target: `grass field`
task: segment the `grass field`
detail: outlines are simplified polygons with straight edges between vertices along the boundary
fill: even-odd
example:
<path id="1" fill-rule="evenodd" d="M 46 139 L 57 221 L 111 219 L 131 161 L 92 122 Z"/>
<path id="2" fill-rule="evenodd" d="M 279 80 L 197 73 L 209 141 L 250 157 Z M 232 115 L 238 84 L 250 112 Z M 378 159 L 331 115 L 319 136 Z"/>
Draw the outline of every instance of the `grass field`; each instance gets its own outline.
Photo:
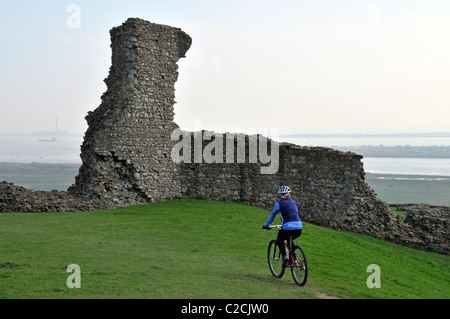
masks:
<path id="1" fill-rule="evenodd" d="M 433 205 L 446 206 L 450 206 L 450 176 L 432 176 L 410 175 L 399 175 L 377 174 L 372 174 L 366 173 L 366 182 L 376 193 L 379 198 L 389 203 L 401 203 L 405 204 L 410 203 L 425 203 Z"/>
<path id="2" fill-rule="evenodd" d="M 261 227 L 269 215 L 268 211 L 240 203 L 180 199 L 165 202 L 105 211 L 85 213 L 50 213 L 40 214 L 6 213 L 0 214 L 0 298 L 238 298 L 317 298 L 319 293 L 346 298 L 450 298 L 450 257 L 400 246 L 367 236 L 332 230 L 304 223 L 304 234 L 296 241 L 305 248 L 309 264 L 309 278 L 305 287 L 295 285 L 289 272 L 281 279 L 273 278 L 267 266 L 266 253 L 268 242 L 277 235 L 275 231 L 264 231 Z M 70 274 L 65 270 L 69 264 L 78 264 L 81 270 L 81 288 L 69 289 L 65 283 Z M 381 288 L 367 288 L 366 281 L 370 274 L 366 268 L 373 263 L 380 266 Z"/>

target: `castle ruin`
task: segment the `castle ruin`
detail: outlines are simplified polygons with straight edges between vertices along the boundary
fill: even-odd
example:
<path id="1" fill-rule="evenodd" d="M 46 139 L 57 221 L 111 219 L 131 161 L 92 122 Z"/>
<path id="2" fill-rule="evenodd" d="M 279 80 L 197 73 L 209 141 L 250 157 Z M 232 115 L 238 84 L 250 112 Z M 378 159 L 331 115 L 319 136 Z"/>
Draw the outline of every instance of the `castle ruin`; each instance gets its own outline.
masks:
<path id="1" fill-rule="evenodd" d="M 277 200 L 275 191 L 279 185 L 286 184 L 290 185 L 306 220 L 323 225 L 345 229 L 353 229 L 356 218 L 361 228 L 376 228 L 381 224 L 388 229 L 395 219 L 384 202 L 380 201 L 364 181 L 364 172 L 360 156 L 353 153 L 346 153 L 327 148 L 313 148 L 284 143 L 278 144 L 268 139 L 235 133 L 231 134 L 234 160 L 231 164 L 225 159 L 208 164 L 200 155 L 200 162 L 194 158 L 197 154 L 190 152 L 191 159 L 176 164 L 170 155 L 178 139 L 173 140 L 172 134 L 177 128 L 185 138 L 191 136 L 192 149 L 195 149 L 196 135 L 200 134 L 201 150 L 205 149 L 209 141 L 202 136 L 209 132 L 183 132 L 174 121 L 174 95 L 177 76 L 177 61 L 184 56 L 191 44 L 191 38 L 180 29 L 131 18 L 122 25 L 111 30 L 112 63 L 106 83 L 107 91 L 103 94 L 101 105 L 86 117 L 89 126 L 81 150 L 82 165 L 74 184 L 68 192 L 91 198 L 106 199 L 120 205 L 128 205 L 166 200 L 176 197 L 192 197 L 223 200 L 235 200 L 270 209 Z M 260 161 L 251 160 L 250 145 L 252 139 L 261 147 L 263 142 L 267 144 L 269 154 L 274 144 L 278 152 L 276 174 L 262 174 L 261 170 L 266 166 Z M 245 142 L 243 160 L 238 160 L 238 140 Z M 225 149 L 227 141 L 224 135 L 218 143 Z"/>
<path id="2" fill-rule="evenodd" d="M 419 210 L 414 211 L 403 221 L 389 209 L 388 205 L 379 199 L 365 181 L 365 175 L 360 155 L 319 147 L 306 147 L 285 143 L 275 143 L 270 139 L 234 133 L 214 138 L 214 144 L 222 150 L 232 144 L 233 155 L 230 162 L 229 154 L 215 154 L 215 163 L 210 163 L 203 157 L 195 158 L 199 154 L 182 154 L 185 161 L 173 161 L 173 151 L 180 138 L 187 138 L 193 149 L 199 141 L 195 137 L 209 132 L 183 132 L 174 121 L 175 85 L 178 75 L 177 61 L 184 56 L 191 44 L 191 38 L 180 29 L 135 18 L 130 18 L 120 26 L 111 30 L 112 63 L 106 80 L 107 90 L 102 96 L 100 106 L 85 117 L 89 125 L 81 149 L 82 164 L 74 184 L 67 190 L 70 196 L 98 202 L 103 201 L 115 207 L 168 200 L 176 197 L 199 198 L 230 201 L 234 200 L 268 209 L 272 208 L 277 199 L 276 190 L 279 185 L 289 185 L 293 191 L 292 195 L 299 205 L 300 215 L 304 221 L 331 228 L 361 233 L 422 249 L 429 249 L 448 254 L 448 214 L 438 215 L 430 223 L 442 225 L 436 228 L 421 228 L 421 223 L 426 219 L 414 218 L 423 215 Z M 269 155 L 277 151 L 276 173 L 263 175 L 262 170 L 268 166 L 267 162 L 252 160 L 251 145 L 256 140 L 259 148 L 263 145 Z M 202 137 L 200 143 L 203 150 L 210 141 Z M 408 219 L 414 222 L 408 225 Z"/>
<path id="3" fill-rule="evenodd" d="M 120 26 L 111 30 L 112 65 L 106 82 L 107 90 L 102 97 L 102 104 L 86 117 L 89 126 L 81 149 L 82 165 L 74 185 L 69 189 L 70 193 L 93 199 L 105 199 L 119 206 L 167 200 L 176 197 L 200 198 L 229 201 L 234 200 L 268 209 L 272 208 L 277 199 L 276 190 L 279 185 L 290 185 L 300 208 L 302 219 L 318 225 L 365 234 L 418 248 L 448 252 L 448 214 L 439 218 L 444 226 L 431 236 L 417 225 L 412 226 L 400 220 L 365 182 L 365 175 L 360 155 L 319 147 L 303 147 L 286 143 L 274 143 L 268 139 L 235 133 L 214 137 L 214 143 L 218 149 L 224 150 L 232 138 L 233 160 L 230 164 L 228 154 L 215 154 L 215 162 L 211 163 L 194 152 L 183 154 L 184 161 L 174 161 L 172 151 L 181 138 L 188 138 L 194 150 L 200 140 L 202 150 L 211 142 L 204 135 L 213 136 L 213 132 L 182 132 L 174 121 L 174 86 L 177 79 L 177 61 L 184 56 L 191 44 L 191 38 L 180 29 L 135 18 L 130 18 Z M 261 174 L 267 163 L 251 160 L 250 143 L 256 139 L 258 146 L 266 146 L 268 154 L 274 151 L 274 144 L 278 152 L 275 174 Z M 244 153 L 239 155 L 239 144 L 244 141 Z M 410 221 L 415 216 L 412 211 Z"/>

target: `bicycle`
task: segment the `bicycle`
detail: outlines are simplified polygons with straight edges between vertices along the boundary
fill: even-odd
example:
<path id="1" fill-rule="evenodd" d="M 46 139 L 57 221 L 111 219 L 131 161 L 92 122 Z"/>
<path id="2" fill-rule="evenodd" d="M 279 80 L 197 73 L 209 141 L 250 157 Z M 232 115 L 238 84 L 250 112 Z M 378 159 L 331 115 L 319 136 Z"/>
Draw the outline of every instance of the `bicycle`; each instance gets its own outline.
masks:
<path id="1" fill-rule="evenodd" d="M 293 278 L 296 284 L 303 287 L 306 283 L 308 275 L 308 266 L 307 262 L 306 255 L 302 247 L 294 244 L 291 236 L 289 244 L 285 241 L 284 243 L 289 252 L 289 258 L 286 264 L 283 265 L 282 255 L 276 242 L 276 239 L 274 239 L 269 242 L 267 254 L 268 254 L 268 260 L 269 268 L 273 276 L 277 278 L 282 278 L 287 267 L 290 267 Z M 273 228 L 281 229 L 281 225 L 276 225 L 272 226 L 268 226 L 269 230 Z"/>

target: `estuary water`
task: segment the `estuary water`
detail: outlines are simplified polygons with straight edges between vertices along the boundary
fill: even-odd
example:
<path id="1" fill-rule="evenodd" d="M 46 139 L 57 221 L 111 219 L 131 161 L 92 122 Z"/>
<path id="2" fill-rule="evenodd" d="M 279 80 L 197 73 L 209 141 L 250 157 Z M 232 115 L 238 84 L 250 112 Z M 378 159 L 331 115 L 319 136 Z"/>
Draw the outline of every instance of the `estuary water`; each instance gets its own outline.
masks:
<path id="1" fill-rule="evenodd" d="M 81 163 L 80 155 L 80 148 L 84 136 L 72 135 L 66 135 L 57 135 L 51 136 L 43 135 L 0 135 L 0 162 L 33 163 L 31 162 L 44 163 Z"/>
<path id="2" fill-rule="evenodd" d="M 318 146 L 336 148 L 350 146 L 424 146 L 450 146 L 450 137 L 353 137 L 282 137 L 278 140 L 304 146 Z M 364 157 L 363 160 L 365 172 L 375 174 L 425 175 L 446 176 L 450 176 L 450 158 L 404 158 L 368 157 Z"/>

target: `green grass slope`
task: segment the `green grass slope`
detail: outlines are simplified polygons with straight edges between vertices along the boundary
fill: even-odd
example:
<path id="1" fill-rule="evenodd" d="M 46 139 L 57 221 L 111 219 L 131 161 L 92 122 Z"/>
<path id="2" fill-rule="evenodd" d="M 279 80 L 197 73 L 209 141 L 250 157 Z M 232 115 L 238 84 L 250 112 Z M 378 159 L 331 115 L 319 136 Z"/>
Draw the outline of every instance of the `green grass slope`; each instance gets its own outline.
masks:
<path id="1" fill-rule="evenodd" d="M 309 264 L 309 278 L 305 287 L 295 285 L 289 272 L 281 279 L 273 278 L 268 268 L 266 254 L 268 242 L 276 236 L 276 231 L 265 231 L 261 229 L 270 212 L 239 203 L 180 199 L 165 202 L 105 211 L 85 213 L 53 213 L 39 214 L 5 213 L 0 215 L 0 298 L 316 298 L 319 293 L 348 298 L 450 298 L 449 272 L 450 265 L 448 256 L 411 249 L 362 235 L 336 231 L 304 223 L 304 234 L 296 241 L 305 248 Z M 66 270 L 69 264 L 78 264 L 81 270 L 81 288 L 69 289 L 65 283 L 70 274 Z M 366 281 L 370 274 L 366 268 L 371 264 L 378 264 L 380 268 L 381 288 L 367 288 Z"/>

